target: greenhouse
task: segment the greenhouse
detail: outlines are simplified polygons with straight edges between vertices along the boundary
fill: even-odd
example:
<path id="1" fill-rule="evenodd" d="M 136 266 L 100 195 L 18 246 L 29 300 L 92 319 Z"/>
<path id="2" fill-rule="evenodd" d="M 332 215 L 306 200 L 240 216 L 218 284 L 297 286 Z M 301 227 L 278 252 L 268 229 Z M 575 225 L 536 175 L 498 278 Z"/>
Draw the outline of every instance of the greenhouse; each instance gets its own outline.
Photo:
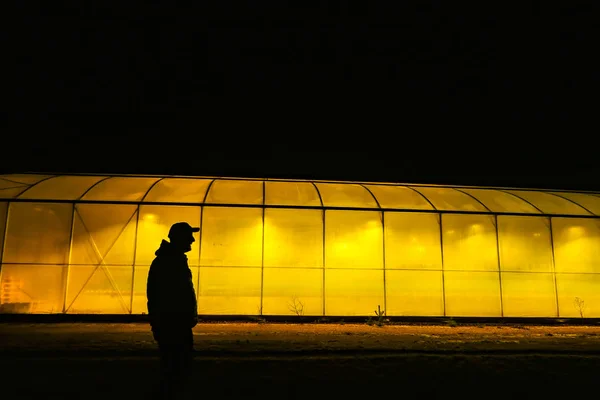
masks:
<path id="1" fill-rule="evenodd" d="M 154 253 L 174 222 L 185 221 L 201 229 L 188 257 L 198 298 L 198 313 L 204 315 L 373 316 L 378 306 L 389 316 L 555 317 L 600 317 L 600 193 L 527 189 L 354 182 L 171 176 L 129 176 L 0 174 L 0 313 L 35 314 L 146 314 L 146 279 Z"/>

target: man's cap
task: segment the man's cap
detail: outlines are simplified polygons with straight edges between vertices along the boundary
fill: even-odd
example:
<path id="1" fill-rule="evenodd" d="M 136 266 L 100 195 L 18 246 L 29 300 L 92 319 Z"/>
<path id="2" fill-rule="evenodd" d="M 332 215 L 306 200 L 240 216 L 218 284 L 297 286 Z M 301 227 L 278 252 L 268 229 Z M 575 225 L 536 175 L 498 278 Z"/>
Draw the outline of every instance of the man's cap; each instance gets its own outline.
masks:
<path id="1" fill-rule="evenodd" d="M 200 231 L 200 227 L 193 227 L 189 224 L 185 222 L 179 222 L 172 225 L 169 231 L 168 237 L 171 238 L 177 236 L 189 235 L 189 234 Z"/>

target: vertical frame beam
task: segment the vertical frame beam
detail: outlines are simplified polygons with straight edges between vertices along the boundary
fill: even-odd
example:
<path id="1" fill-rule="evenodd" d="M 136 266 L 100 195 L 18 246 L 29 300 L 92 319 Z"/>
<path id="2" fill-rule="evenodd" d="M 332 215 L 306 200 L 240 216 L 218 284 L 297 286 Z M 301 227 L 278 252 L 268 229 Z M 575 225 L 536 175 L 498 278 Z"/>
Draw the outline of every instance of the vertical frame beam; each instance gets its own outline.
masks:
<path id="1" fill-rule="evenodd" d="M 131 284 L 130 298 L 129 307 L 129 314 L 132 315 L 133 305 L 134 293 L 135 283 L 135 279 L 136 261 L 137 255 L 138 233 L 141 203 L 137 205 L 136 212 L 136 216 L 134 240 L 134 246 L 132 267 Z"/>
<path id="2" fill-rule="evenodd" d="M 138 237 L 139 220 L 141 208 L 146 198 L 153 188 L 160 182 L 167 178 L 163 177 L 159 179 L 152 183 L 149 187 L 140 201 L 137 205 L 136 214 L 136 222 L 134 238 L 134 247 L 132 268 L 131 287 L 130 295 L 129 314 L 131 315 L 133 312 L 133 301 L 134 297 L 136 264 Z"/>
<path id="3" fill-rule="evenodd" d="M 501 317 L 504 317 L 503 300 L 503 294 L 502 279 L 501 268 L 500 261 L 501 263 L 500 254 L 499 239 L 498 220 L 498 216 L 494 215 L 495 234 L 496 238 L 497 263 L 499 283 L 501 313 Z"/>
<path id="4" fill-rule="evenodd" d="M 555 256 L 555 252 L 553 228 L 552 217 L 548 217 L 550 234 L 551 253 L 552 257 L 552 273 L 555 293 L 556 311 L 556 317 L 559 318 L 560 316 L 560 312 L 558 296 L 557 281 L 556 275 Z"/>
<path id="5" fill-rule="evenodd" d="M 9 219 L 10 213 L 9 213 L 11 202 L 7 202 L 5 217 L 5 221 L 3 229 L 4 233 L 2 243 L 0 243 L 0 295 L 2 295 L 2 276 L 5 251 L 6 246 L 5 245 L 7 238 Z M 0 302 L 1 305 L 1 299 Z"/>
<path id="6" fill-rule="evenodd" d="M 383 261 L 382 259 L 383 275 L 383 293 L 384 313 L 388 314 L 387 313 L 387 296 L 386 273 L 386 262 L 385 258 L 386 254 L 385 241 L 385 225 L 384 212 L 380 211 L 380 217 L 382 228 L 382 253 Z M 371 190 L 364 184 L 359 185 L 364 188 L 371 196 L 374 200 L 380 210 L 382 208 L 378 200 Z"/>
<path id="7" fill-rule="evenodd" d="M 205 212 L 207 207 L 205 205 L 210 189 L 217 179 L 212 179 L 208 185 L 201 202 L 200 209 L 201 214 L 200 217 L 200 222 L 198 259 L 198 267 L 197 290 L 196 296 L 197 302 L 197 306 L 199 309 L 200 299 L 200 285 L 201 281 L 200 274 L 201 276 L 202 254 L 202 246 L 203 230 L 204 226 L 203 225 L 205 217 Z"/>
<path id="8" fill-rule="evenodd" d="M 382 251 L 383 265 L 382 263 L 383 269 L 383 292 L 384 296 L 383 300 L 384 304 L 384 311 L 387 318 L 387 296 L 386 273 L 386 252 L 385 229 L 385 213 L 381 210 L 382 233 Z"/>
<path id="9" fill-rule="evenodd" d="M 201 271 L 200 264 L 201 266 L 202 244 L 203 225 L 204 215 L 204 208 L 201 204 L 200 209 L 200 217 L 199 226 L 200 230 L 198 233 L 198 265 L 196 289 L 196 295 L 197 311 L 199 307 L 200 280 L 200 275 Z"/>
<path id="10" fill-rule="evenodd" d="M 323 207 L 322 214 L 322 265 L 323 263 L 322 272 L 322 313 L 324 317 L 326 314 L 326 291 L 325 287 L 326 279 L 326 231 L 325 227 L 326 221 L 326 211 Z"/>
<path id="11" fill-rule="evenodd" d="M 262 220 L 261 243 L 261 272 L 260 295 L 260 315 L 263 316 L 263 307 L 264 285 L 264 259 L 265 237 L 265 215 L 266 207 L 265 209 L 266 200 L 265 202 L 266 185 L 266 181 L 263 179 L 262 192 L 263 197 L 262 202 Z"/>
<path id="12" fill-rule="evenodd" d="M 440 242 L 441 264 L 442 289 L 443 311 L 443 317 L 447 316 L 446 305 L 445 279 L 444 257 L 443 242 L 443 228 L 442 213 L 438 213 L 437 216 L 438 216 L 439 232 Z"/>
<path id="13" fill-rule="evenodd" d="M 322 214 L 322 315 L 325 316 L 325 308 L 326 304 L 325 299 L 325 210 L 323 201 L 319 190 L 315 183 L 311 182 L 319 198 L 322 209 L 321 208 Z"/>
<path id="14" fill-rule="evenodd" d="M 67 304 L 69 284 L 71 263 L 72 263 L 72 257 L 74 237 L 74 230 L 76 214 L 76 205 L 74 202 L 72 205 L 71 224 L 69 240 L 69 246 L 66 270 L 64 274 L 64 280 L 63 287 L 64 291 L 63 296 L 63 305 L 62 312 L 63 314 L 67 312 Z"/>

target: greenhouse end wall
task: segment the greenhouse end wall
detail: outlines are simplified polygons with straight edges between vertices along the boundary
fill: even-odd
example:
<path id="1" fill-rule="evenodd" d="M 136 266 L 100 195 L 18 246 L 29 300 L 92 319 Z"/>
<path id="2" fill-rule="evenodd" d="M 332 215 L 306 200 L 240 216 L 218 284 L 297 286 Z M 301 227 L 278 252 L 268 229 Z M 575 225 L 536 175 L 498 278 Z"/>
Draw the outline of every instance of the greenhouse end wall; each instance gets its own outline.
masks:
<path id="1" fill-rule="evenodd" d="M 198 297 L 199 314 L 214 315 L 258 315 L 371 316 L 379 305 L 390 316 L 559 317 L 600 317 L 600 220 L 575 216 L 507 215 L 471 212 L 463 213 L 424 210 L 390 211 L 347 209 L 269 207 L 263 204 L 230 206 L 222 205 L 185 206 L 158 204 L 123 204 L 38 201 L 6 201 L 0 203 L 1 283 L 1 313 L 145 314 L 146 310 L 146 277 L 155 252 L 173 222 L 184 221 L 203 227 L 188 256 Z"/>

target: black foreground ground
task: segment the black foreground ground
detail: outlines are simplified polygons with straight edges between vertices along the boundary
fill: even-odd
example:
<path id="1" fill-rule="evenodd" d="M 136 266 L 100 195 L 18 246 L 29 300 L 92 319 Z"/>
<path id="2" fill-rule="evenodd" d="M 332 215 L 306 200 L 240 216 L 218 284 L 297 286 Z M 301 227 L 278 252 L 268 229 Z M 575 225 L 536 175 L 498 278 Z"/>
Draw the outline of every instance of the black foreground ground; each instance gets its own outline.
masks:
<path id="1" fill-rule="evenodd" d="M 196 353 L 193 391 L 189 398 L 247 399 L 380 398 L 568 398 L 596 397 L 600 389 L 600 327 L 572 326 L 437 326 L 391 325 L 380 327 L 363 324 L 314 324 L 202 323 L 195 328 Z M 64 323 L 49 324 L 1 323 L 0 328 L 0 399 L 148 399 L 157 381 L 157 360 L 155 346 L 147 324 Z"/>

